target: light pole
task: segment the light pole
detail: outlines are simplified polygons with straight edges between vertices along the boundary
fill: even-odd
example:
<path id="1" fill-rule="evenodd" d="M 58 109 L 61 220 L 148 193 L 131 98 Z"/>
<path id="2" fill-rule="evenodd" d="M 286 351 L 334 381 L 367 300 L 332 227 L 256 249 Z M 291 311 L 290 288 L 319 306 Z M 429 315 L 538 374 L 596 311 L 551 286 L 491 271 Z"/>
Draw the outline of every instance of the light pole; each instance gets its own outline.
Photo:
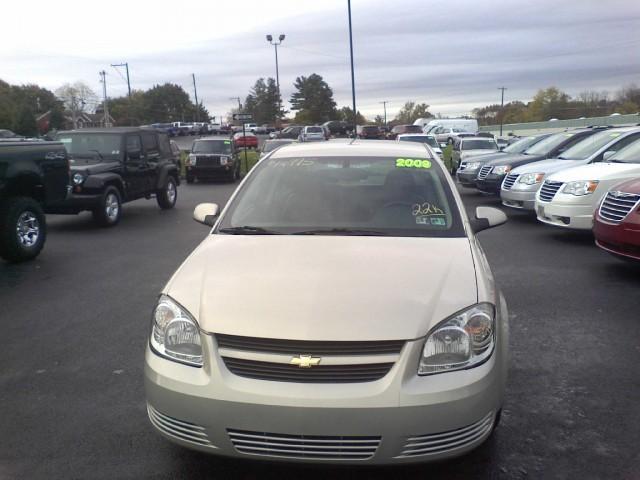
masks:
<path id="1" fill-rule="evenodd" d="M 269 34 L 270 35 L 266 35 L 266 38 L 269 43 L 274 46 L 275 51 L 276 73 L 276 83 L 278 99 L 278 111 L 276 117 L 276 128 L 278 127 L 279 119 L 282 110 L 281 107 L 281 101 L 279 81 L 278 51 L 277 47 L 280 45 L 285 38 L 284 34 L 279 35 L 278 41 L 273 41 L 273 36 Z"/>
<path id="2" fill-rule="evenodd" d="M 502 136 L 503 132 L 503 126 L 504 114 L 503 110 L 504 102 L 504 91 L 508 88 L 504 87 L 498 87 L 498 90 L 501 90 L 501 99 L 500 120 L 500 131 L 499 135 Z"/>
<path id="3" fill-rule="evenodd" d="M 386 101 L 378 102 L 382 104 L 383 104 L 384 112 L 384 122 L 385 128 L 387 125 L 387 119 L 386 104 L 390 102 Z"/>
<path id="4" fill-rule="evenodd" d="M 357 116 L 356 104 L 355 83 L 354 71 L 353 48 L 352 30 L 351 7 L 351 0 L 348 0 L 348 17 L 349 31 L 350 53 L 351 74 L 352 92 L 353 116 L 353 134 L 355 139 L 356 134 Z"/>

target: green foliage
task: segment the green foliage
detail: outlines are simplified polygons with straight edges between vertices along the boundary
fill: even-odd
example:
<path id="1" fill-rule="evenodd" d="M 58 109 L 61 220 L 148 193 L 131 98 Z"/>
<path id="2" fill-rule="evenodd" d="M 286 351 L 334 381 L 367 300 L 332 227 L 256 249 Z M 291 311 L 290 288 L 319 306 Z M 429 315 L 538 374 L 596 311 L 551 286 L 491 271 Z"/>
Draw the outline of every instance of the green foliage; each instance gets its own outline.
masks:
<path id="1" fill-rule="evenodd" d="M 333 98 L 333 91 L 320 75 L 314 73 L 307 77 L 303 76 L 297 77 L 294 83 L 295 91 L 292 95 L 290 101 L 293 110 L 297 112 L 295 117 L 295 121 L 300 123 L 313 124 L 321 123 L 335 118 L 336 114 L 336 104 Z"/>
<path id="2" fill-rule="evenodd" d="M 352 125 L 354 121 L 353 111 L 350 107 L 344 106 L 337 110 L 335 119 L 347 122 Z M 368 123 L 367 119 L 358 111 L 356 117 L 356 125 L 363 125 Z"/>
<path id="3" fill-rule="evenodd" d="M 274 78 L 268 78 L 266 82 L 264 78 L 259 78 L 256 82 L 250 93 L 246 98 L 244 111 L 252 114 L 253 120 L 256 124 L 275 123 L 277 116 L 278 118 L 279 98 L 276 82 Z M 285 112 L 281 112 L 280 117 Z"/>
<path id="4" fill-rule="evenodd" d="M 397 114 L 394 120 L 394 124 L 413 124 L 413 122 L 419 118 L 432 118 L 433 114 L 428 111 L 429 107 L 426 103 L 417 103 L 413 101 L 407 101 Z"/>
<path id="5" fill-rule="evenodd" d="M 38 133 L 34 112 L 28 105 L 22 104 L 18 110 L 13 127 L 13 131 L 18 134 L 26 136 L 36 136 Z"/>
<path id="6" fill-rule="evenodd" d="M 259 152 L 255 150 L 247 149 L 241 149 L 238 154 L 238 157 L 240 161 L 241 175 L 246 175 L 253 167 L 257 163 L 259 159 Z M 246 159 L 244 158 L 246 153 Z"/>

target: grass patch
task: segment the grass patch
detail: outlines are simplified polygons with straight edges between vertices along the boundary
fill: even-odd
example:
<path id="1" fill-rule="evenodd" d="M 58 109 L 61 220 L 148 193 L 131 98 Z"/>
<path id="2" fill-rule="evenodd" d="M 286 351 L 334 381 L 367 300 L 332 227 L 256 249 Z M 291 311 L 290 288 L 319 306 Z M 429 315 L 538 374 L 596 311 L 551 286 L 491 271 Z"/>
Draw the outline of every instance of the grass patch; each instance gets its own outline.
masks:
<path id="1" fill-rule="evenodd" d="M 245 149 L 239 149 L 238 154 L 238 158 L 240 162 L 241 170 L 241 175 L 243 176 L 250 171 L 259 159 L 259 153 L 257 150 Z M 246 154 L 246 161 L 245 158 L 245 152 Z"/>

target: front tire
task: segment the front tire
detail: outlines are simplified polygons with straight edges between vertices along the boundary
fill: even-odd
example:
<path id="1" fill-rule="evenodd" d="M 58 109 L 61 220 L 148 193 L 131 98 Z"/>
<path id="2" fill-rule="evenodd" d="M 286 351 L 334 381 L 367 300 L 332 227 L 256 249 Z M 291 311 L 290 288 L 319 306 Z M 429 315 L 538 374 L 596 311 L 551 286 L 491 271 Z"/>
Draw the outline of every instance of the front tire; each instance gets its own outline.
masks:
<path id="1" fill-rule="evenodd" d="M 93 210 L 93 217 L 97 224 L 103 227 L 111 227 L 116 225 L 120 221 L 122 209 L 121 195 L 118 189 L 113 186 L 108 186 L 105 190 L 100 200 L 98 207 Z"/>
<path id="2" fill-rule="evenodd" d="M 10 262 L 21 262 L 35 258 L 43 248 L 46 238 L 46 219 L 39 203 L 30 197 L 13 197 L 6 200 L 0 211 L 0 257 Z"/>
<path id="3" fill-rule="evenodd" d="M 156 197 L 158 205 L 161 209 L 166 210 L 171 209 L 175 206 L 177 199 L 177 187 L 175 179 L 172 175 L 168 175 L 164 185 L 161 189 L 156 192 Z"/>

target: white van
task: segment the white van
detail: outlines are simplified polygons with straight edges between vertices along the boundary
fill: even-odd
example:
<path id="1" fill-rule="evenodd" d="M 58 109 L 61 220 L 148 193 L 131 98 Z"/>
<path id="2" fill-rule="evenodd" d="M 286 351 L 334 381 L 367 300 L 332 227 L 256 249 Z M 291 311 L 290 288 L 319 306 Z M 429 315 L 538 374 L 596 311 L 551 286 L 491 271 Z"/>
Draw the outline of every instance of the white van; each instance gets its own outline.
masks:
<path id="1" fill-rule="evenodd" d="M 435 119 L 419 118 L 414 123 L 414 125 L 419 125 L 423 127 L 423 133 L 429 133 L 437 127 L 442 127 L 461 130 L 465 132 L 476 133 L 478 130 L 478 123 L 476 119 L 455 118 L 451 119 Z"/>

